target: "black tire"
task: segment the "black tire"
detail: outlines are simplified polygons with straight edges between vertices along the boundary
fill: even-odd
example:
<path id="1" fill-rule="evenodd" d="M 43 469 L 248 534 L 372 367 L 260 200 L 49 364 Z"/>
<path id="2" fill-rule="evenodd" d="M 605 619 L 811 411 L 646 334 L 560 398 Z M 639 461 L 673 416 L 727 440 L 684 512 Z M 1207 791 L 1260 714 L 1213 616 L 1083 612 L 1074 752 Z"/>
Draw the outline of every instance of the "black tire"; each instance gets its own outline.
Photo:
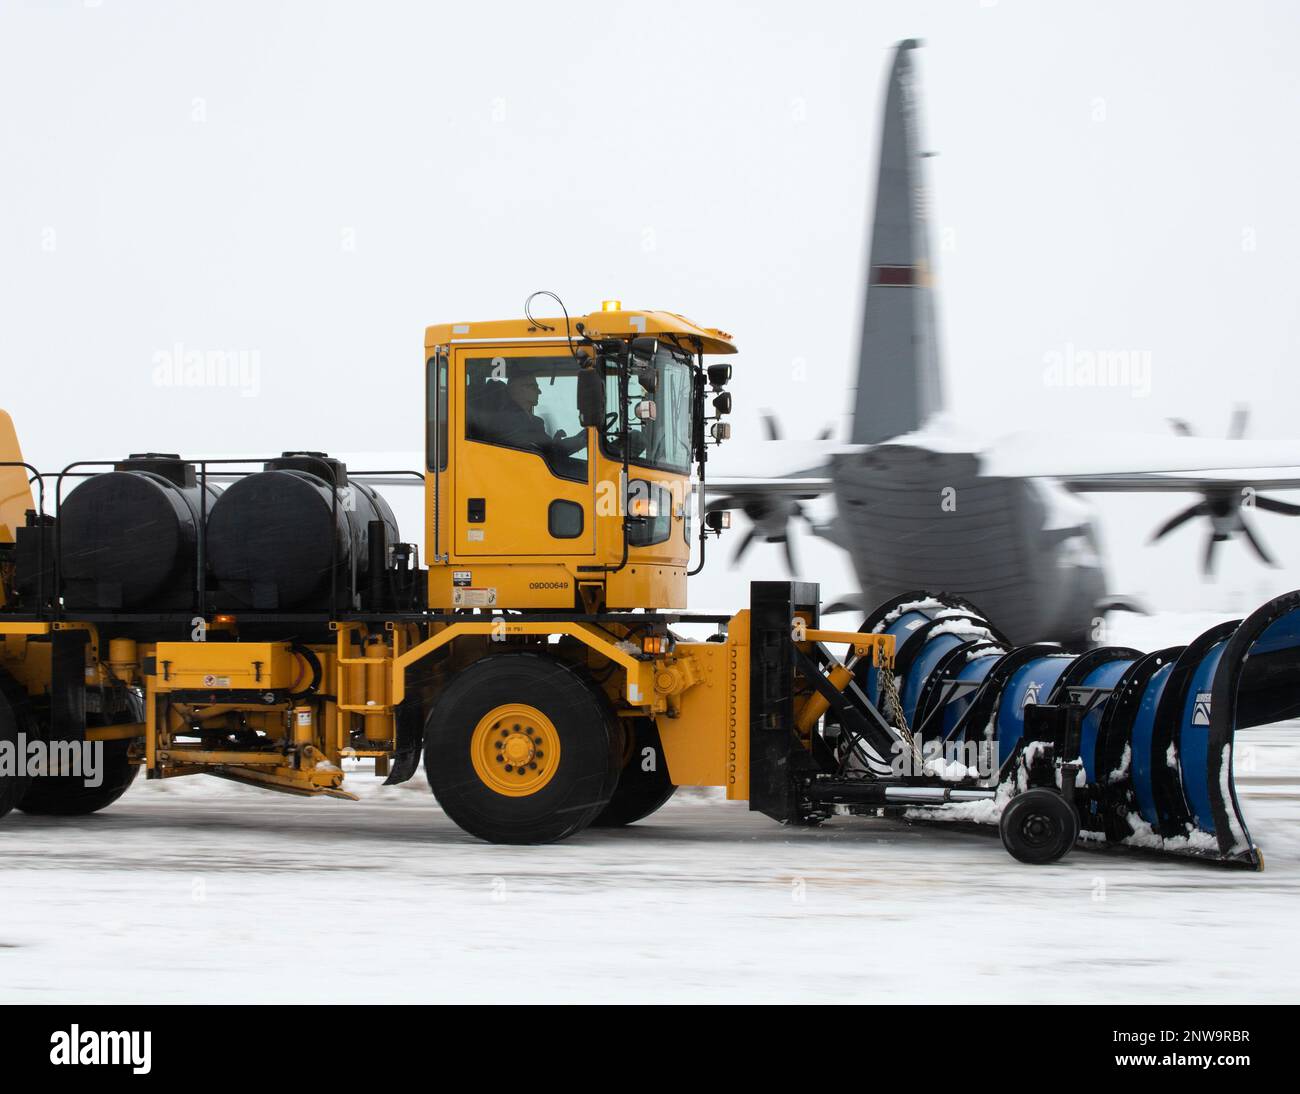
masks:
<path id="1" fill-rule="evenodd" d="M 120 798 L 135 779 L 139 766 L 128 761 L 130 742 L 125 740 L 103 742 L 101 766 L 103 779 L 99 786 L 87 788 L 82 777 L 71 775 L 54 775 L 38 776 L 31 779 L 28 788 L 18 804 L 20 811 L 32 815 L 59 816 L 79 816 L 94 813 L 110 805 Z"/>
<path id="2" fill-rule="evenodd" d="M 31 780 L 25 773 L 26 757 L 21 738 L 36 739 L 39 735 L 31 716 L 25 692 L 7 673 L 0 671 L 0 818 L 10 812 L 23 797 Z"/>
<path id="3" fill-rule="evenodd" d="M 624 735 L 603 692 L 581 670 L 530 651 L 489 656 L 461 672 L 436 703 L 425 728 L 425 772 L 436 799 L 451 820 L 469 834 L 492 843 L 531 844 L 555 842 L 581 831 L 606 807 L 617 783 Z M 475 767 L 475 754 L 482 758 L 487 742 L 495 743 L 497 731 L 512 744 L 532 735 L 526 724 L 522 734 L 512 716 L 493 722 L 488 716 L 514 704 L 538 713 L 551 723 L 547 734 L 558 738 L 558 765 L 546 768 L 547 755 L 529 763 L 531 771 L 523 774 L 526 783 L 545 774 L 547 781 L 517 797 L 495 789 Z M 506 781 L 510 765 L 504 762 L 488 776 Z"/>
<path id="4" fill-rule="evenodd" d="M 102 777 L 98 786 L 88 788 L 81 776 L 50 775 L 33 777 L 26 792 L 17 805 L 20 810 L 31 815 L 62 816 L 81 816 L 96 812 L 119 800 L 136 777 L 141 765 L 129 763 L 130 740 L 112 740 L 104 742 L 100 761 Z M 126 709 L 112 715 L 89 713 L 86 718 L 86 725 L 99 727 L 116 724 L 139 723 L 144 720 L 144 709 L 142 697 L 128 692 Z M 41 726 L 44 735 L 48 738 L 48 722 Z"/>
<path id="5" fill-rule="evenodd" d="M 677 787 L 671 782 L 655 720 L 648 718 L 626 719 L 624 729 L 628 746 L 616 787 L 608 804 L 591 823 L 593 827 L 622 827 L 636 822 L 654 813 L 670 799 Z"/>
<path id="6" fill-rule="evenodd" d="M 1047 788 L 1034 788 L 1013 797 L 1002 813 L 999 828 L 1004 846 L 1013 857 L 1024 863 L 1042 865 L 1060 860 L 1072 849 L 1079 835 L 1079 818 L 1073 806 L 1056 790 Z"/>

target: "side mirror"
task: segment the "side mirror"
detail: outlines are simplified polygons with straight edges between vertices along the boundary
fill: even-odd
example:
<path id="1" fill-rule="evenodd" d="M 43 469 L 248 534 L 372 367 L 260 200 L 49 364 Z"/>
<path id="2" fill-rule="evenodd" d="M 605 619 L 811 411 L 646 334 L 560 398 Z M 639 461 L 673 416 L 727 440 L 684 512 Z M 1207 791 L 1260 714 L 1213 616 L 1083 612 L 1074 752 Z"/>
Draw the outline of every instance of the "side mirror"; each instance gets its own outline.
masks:
<path id="1" fill-rule="evenodd" d="M 592 427 L 603 428 L 605 420 L 605 389 L 601 368 L 589 367 L 578 371 L 577 399 L 580 422 L 584 428 Z"/>
<path id="2" fill-rule="evenodd" d="M 653 366 L 644 366 L 636 370 L 636 377 L 643 391 L 649 395 L 654 395 L 657 385 L 657 374 Z"/>

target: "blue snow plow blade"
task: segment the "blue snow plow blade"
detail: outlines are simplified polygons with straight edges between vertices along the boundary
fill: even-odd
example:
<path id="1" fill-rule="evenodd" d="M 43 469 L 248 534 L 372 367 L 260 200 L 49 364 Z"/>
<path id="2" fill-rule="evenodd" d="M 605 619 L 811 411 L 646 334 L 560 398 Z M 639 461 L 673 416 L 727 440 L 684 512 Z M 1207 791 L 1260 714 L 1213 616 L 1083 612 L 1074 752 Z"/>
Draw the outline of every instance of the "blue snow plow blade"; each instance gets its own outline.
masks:
<path id="1" fill-rule="evenodd" d="M 925 755 L 979 766 L 986 780 L 996 780 L 1002 804 L 1014 793 L 1017 774 L 1035 743 L 1034 707 L 1068 709 L 1073 719 L 1078 765 L 1073 794 L 1084 842 L 1126 845 L 1262 869 L 1263 855 L 1249 835 L 1232 779 L 1235 730 L 1300 716 L 1300 590 L 1270 600 L 1244 620 L 1217 625 L 1184 646 L 1144 653 L 1125 647 L 1102 647 L 1075 654 L 1049 644 L 1013 648 L 971 603 L 957 596 L 919 592 L 906 593 L 878 607 L 862 625 L 863 632 L 890 633 L 896 638 L 895 676 L 901 708 Z M 874 704 L 882 700 L 877 670 L 863 667 L 857 681 Z M 992 820 L 997 815 L 969 816 L 954 808 L 952 819 Z"/>

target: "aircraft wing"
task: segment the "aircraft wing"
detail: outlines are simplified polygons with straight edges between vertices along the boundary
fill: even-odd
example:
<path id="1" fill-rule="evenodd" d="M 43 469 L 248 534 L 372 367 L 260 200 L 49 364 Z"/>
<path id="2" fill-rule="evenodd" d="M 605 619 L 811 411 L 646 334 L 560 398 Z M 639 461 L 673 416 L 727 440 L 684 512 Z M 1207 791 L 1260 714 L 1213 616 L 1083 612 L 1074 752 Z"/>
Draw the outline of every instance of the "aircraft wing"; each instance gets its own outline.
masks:
<path id="1" fill-rule="evenodd" d="M 1037 477 L 1080 481 L 1134 473 L 1150 474 L 1242 472 L 1243 476 L 1266 470 L 1300 472 L 1300 440 L 1217 439 L 1141 433 L 1077 434 L 1045 431 L 1015 433 L 999 438 L 980 453 L 983 473 L 992 477 Z"/>
<path id="2" fill-rule="evenodd" d="M 832 490 L 832 480 L 828 477 L 783 477 L 779 478 L 729 477 L 722 479 L 706 478 L 706 495 L 710 508 L 727 508 L 739 506 L 739 499 L 756 495 L 790 497 L 801 499 L 812 499 Z M 733 502 L 735 506 L 722 503 Z"/>
<path id="3" fill-rule="evenodd" d="M 1143 473 L 1121 473 L 1091 476 L 1068 477 L 1060 480 L 1069 490 L 1080 493 L 1125 492 L 1180 492 L 1189 493 L 1246 488 L 1281 490 L 1300 489 L 1300 480 L 1292 467 L 1290 475 L 1278 473 L 1285 469 L 1261 468 L 1252 473 L 1226 472 L 1211 475 L 1188 473 L 1155 474 Z"/>
<path id="4" fill-rule="evenodd" d="M 705 475 L 706 499 L 709 508 L 740 508 L 745 501 L 754 502 L 763 498 L 810 499 L 832 492 L 831 464 L 835 454 L 852 448 L 827 439 L 807 440 L 779 440 L 779 427 L 769 420 L 768 429 L 770 439 L 751 443 L 740 454 L 724 450 L 707 464 Z"/>
<path id="5" fill-rule="evenodd" d="M 982 472 L 990 477 L 1051 478 L 1074 492 L 1200 492 L 1245 487 L 1300 490 L 1300 441 L 1274 441 L 1135 434 L 1078 436 L 1023 433 L 996 440 L 981 456 Z"/>

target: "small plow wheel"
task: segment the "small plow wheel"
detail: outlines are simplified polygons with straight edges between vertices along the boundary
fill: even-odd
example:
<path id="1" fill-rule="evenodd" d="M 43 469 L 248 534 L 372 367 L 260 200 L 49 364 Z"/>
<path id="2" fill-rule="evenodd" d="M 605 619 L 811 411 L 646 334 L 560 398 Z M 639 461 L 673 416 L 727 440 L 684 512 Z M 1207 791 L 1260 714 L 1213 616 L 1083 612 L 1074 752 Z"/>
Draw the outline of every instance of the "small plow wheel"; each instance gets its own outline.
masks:
<path id="1" fill-rule="evenodd" d="M 1079 818 L 1073 806 L 1056 790 L 1035 787 L 1011 799 L 1002 814 L 999 827 L 1002 840 L 1009 853 L 1019 861 L 1036 865 L 1052 863 L 1064 857 L 1072 848 L 1079 835 Z"/>

